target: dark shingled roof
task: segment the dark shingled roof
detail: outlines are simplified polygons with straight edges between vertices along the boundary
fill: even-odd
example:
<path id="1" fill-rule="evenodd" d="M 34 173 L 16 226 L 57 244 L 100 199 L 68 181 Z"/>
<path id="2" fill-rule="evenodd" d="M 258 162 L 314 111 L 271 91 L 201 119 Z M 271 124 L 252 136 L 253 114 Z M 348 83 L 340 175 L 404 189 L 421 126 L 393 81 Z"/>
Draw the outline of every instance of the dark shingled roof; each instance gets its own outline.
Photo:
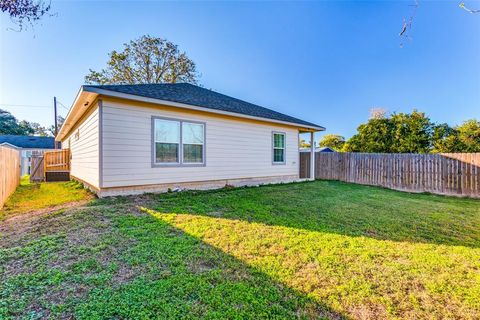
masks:
<path id="1" fill-rule="evenodd" d="M 0 144 L 7 143 L 14 146 L 21 148 L 36 149 L 54 149 L 55 145 L 54 144 L 54 138 L 52 137 L 25 136 L 18 135 L 0 135 Z"/>
<path id="2" fill-rule="evenodd" d="M 89 91 L 89 88 L 97 88 L 122 93 L 186 104 L 201 107 L 251 116 L 293 123 L 310 127 L 321 127 L 321 126 L 296 118 L 250 103 L 194 85 L 185 83 L 177 83 L 173 84 L 149 84 L 127 85 L 85 85 L 84 90 Z"/>

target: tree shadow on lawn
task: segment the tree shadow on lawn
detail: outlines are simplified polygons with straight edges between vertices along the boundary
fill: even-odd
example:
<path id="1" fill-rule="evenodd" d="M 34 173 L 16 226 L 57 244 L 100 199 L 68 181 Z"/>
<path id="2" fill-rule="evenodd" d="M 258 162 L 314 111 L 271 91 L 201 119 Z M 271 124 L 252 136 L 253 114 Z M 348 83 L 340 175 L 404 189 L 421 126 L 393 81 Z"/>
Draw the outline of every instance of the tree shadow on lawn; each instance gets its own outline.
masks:
<path id="1" fill-rule="evenodd" d="M 480 266 L 480 250 L 462 246 L 443 246 L 419 243 L 384 241 L 366 237 L 355 237 L 331 233 L 313 231 L 226 218 L 210 217 L 206 215 L 163 213 L 143 207 L 142 210 L 193 237 L 227 254 L 289 287 L 311 297 L 320 303 L 326 302 L 337 311 L 359 319 L 414 318 L 474 318 L 480 311 L 478 303 L 478 289 L 477 271 Z"/>
<path id="2" fill-rule="evenodd" d="M 1 259 L 0 294 L 2 298 L 0 317 L 40 317 L 89 319 L 94 318 L 121 318 L 125 319 L 148 318 L 176 319 L 180 318 L 237 319 L 263 319 L 267 318 L 286 319 L 298 318 L 309 319 L 325 318 L 332 319 L 347 319 L 345 315 L 291 288 L 228 254 L 177 228 L 167 221 L 139 212 L 130 204 L 125 203 L 112 206 L 97 206 L 50 215 L 36 221 L 35 228 L 26 230 L 25 241 L 15 238 L 10 247 L 0 248 Z"/>
<path id="3" fill-rule="evenodd" d="M 82 318 L 136 318 L 140 317 L 169 319 L 188 318 L 229 319 L 260 319 L 265 318 L 290 319 L 294 318 L 309 319 L 348 319 L 345 315 L 334 311 L 327 305 L 318 302 L 276 280 L 219 249 L 212 246 L 174 226 L 167 221 L 147 215 L 122 219 L 120 227 L 124 235 L 137 241 L 120 259 L 127 268 L 137 269 L 140 274 L 121 286 L 91 292 L 85 302 L 76 310 L 76 314 Z"/>
<path id="4" fill-rule="evenodd" d="M 212 191 L 191 191 L 169 194 L 152 195 L 149 207 L 159 212 L 176 213 L 185 213 L 242 220 L 314 231 L 336 233 L 341 235 L 370 237 L 374 239 L 438 244 L 473 247 L 480 247 L 480 200 L 458 198 L 426 194 L 415 194 L 390 190 L 382 188 L 352 184 L 334 181 L 316 181 L 311 182 L 244 188 L 225 189 Z"/>

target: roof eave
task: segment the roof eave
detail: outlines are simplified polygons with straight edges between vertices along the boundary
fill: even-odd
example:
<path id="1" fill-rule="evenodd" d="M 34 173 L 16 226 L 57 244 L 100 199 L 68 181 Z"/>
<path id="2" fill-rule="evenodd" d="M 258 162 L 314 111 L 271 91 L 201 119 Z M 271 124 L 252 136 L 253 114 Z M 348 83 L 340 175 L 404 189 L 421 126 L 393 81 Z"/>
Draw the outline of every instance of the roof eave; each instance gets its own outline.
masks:
<path id="1" fill-rule="evenodd" d="M 68 113 L 62 126 L 59 130 L 55 139 L 57 141 L 62 141 L 75 125 L 79 119 L 92 104 L 95 100 L 99 94 L 84 89 L 85 86 L 81 86 L 71 107 Z"/>
<path id="2" fill-rule="evenodd" d="M 124 99 L 169 106 L 193 110 L 203 111 L 205 112 L 219 114 L 242 118 L 258 120 L 268 122 L 279 123 L 297 127 L 301 130 L 310 131 L 324 131 L 325 127 L 314 125 L 308 125 L 299 123 L 284 121 L 261 117 L 251 116 L 238 113 L 219 110 L 193 105 L 171 101 L 141 96 L 132 94 L 122 93 L 110 90 L 89 86 L 82 86 L 81 90 L 85 92 L 90 92 L 99 95 L 109 96 Z"/>

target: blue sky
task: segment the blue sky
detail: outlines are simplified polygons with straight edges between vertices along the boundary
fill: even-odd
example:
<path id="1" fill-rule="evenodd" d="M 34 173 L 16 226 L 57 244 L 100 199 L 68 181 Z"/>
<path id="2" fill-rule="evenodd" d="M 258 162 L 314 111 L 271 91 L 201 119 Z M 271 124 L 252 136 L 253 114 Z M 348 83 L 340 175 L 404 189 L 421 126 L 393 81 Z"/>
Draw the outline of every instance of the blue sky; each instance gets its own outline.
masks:
<path id="1" fill-rule="evenodd" d="M 454 125 L 470 118 L 480 119 L 480 14 L 474 15 L 460 9 L 457 1 L 421 1 L 410 35 L 414 38 L 401 48 L 399 34 L 404 17 L 409 15 L 413 1 L 357 2 L 340 1 L 306 2 L 135 2 L 51 1 L 55 16 L 44 19 L 33 31 L 15 32 L 7 29 L 13 26 L 4 14 L 0 14 L 0 108 L 8 109 L 18 118 L 50 125 L 53 120 L 52 108 L 5 106 L 10 105 L 51 106 L 54 94 L 66 107 L 70 106 L 89 68 L 100 69 L 106 65 L 108 51 L 121 49 L 123 43 L 145 34 L 166 38 L 175 43 L 195 61 L 201 74 L 200 83 L 208 88 L 325 126 L 329 133 L 338 133 L 350 138 L 359 124 L 367 120 L 370 107 L 383 107 L 392 112 L 408 112 L 415 108 L 425 112 L 435 121 Z M 467 6 L 480 8 L 480 1 L 466 1 Z M 60 113 L 65 115 L 67 111 L 60 107 Z"/>

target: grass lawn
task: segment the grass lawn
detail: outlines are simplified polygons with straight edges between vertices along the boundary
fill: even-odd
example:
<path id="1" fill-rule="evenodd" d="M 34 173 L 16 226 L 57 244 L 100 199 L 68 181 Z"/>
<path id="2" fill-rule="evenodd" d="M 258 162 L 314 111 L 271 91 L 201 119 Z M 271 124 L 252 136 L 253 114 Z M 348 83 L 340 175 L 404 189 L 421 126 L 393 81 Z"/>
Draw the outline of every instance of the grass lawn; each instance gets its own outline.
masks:
<path id="1" fill-rule="evenodd" d="M 317 181 L 294 184 L 200 192 L 190 192 L 94 200 L 87 206 L 52 212 L 46 215 L 15 222 L 15 230 L 5 220 L 0 227 L 0 317 L 101 319 L 106 318 L 200 318 L 245 319 L 273 318 L 438 319 L 478 319 L 480 312 L 480 201 L 421 194 L 410 194 L 372 187 L 329 181 Z"/>
<path id="2" fill-rule="evenodd" d="M 0 220 L 16 214 L 23 213 L 66 203 L 78 201 L 92 198 L 91 194 L 87 191 L 79 184 L 75 182 L 61 182 L 39 183 L 30 183 L 29 176 L 22 176 L 20 184 L 14 194 L 8 199 L 0 213 Z"/>

